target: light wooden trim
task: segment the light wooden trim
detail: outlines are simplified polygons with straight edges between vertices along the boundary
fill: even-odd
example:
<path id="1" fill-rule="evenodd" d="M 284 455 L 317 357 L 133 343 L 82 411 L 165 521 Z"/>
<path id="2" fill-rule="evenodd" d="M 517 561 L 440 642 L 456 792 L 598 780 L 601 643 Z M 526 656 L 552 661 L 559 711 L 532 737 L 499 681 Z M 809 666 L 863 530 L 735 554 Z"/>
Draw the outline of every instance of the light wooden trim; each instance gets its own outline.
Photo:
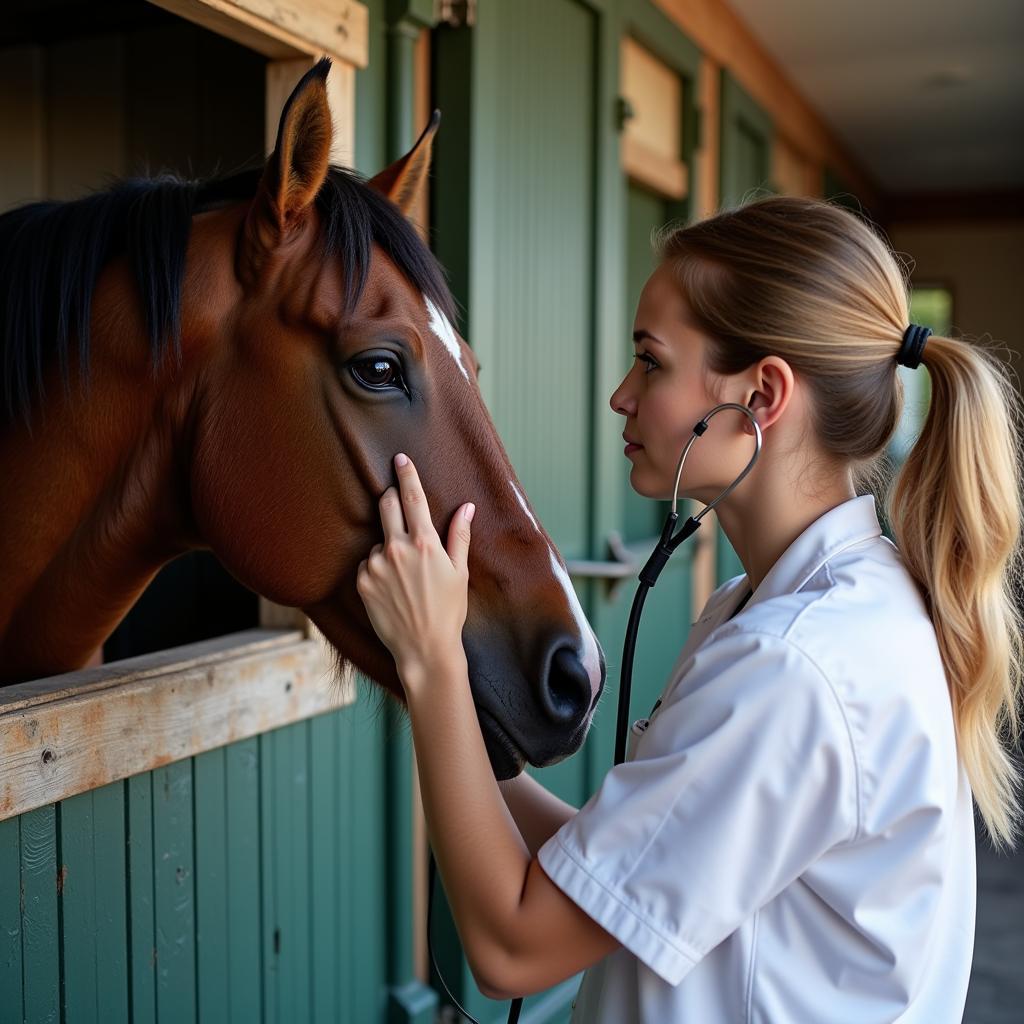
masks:
<path id="1" fill-rule="evenodd" d="M 420 31 L 414 47 L 414 95 L 413 99 L 414 121 L 414 131 L 417 136 L 429 122 L 432 111 L 430 80 L 431 72 L 430 45 L 431 31 L 423 27 Z M 424 242 L 430 246 L 429 202 L 430 198 L 430 179 L 428 175 L 427 186 L 422 189 L 415 204 L 408 214 L 408 219 L 413 223 Z"/>
<path id="2" fill-rule="evenodd" d="M 697 171 L 698 192 L 694 209 L 697 218 L 702 219 L 712 216 L 718 209 L 720 202 L 720 131 L 721 109 L 721 69 L 718 63 L 708 58 L 702 58 L 700 66 L 698 84 L 698 101 L 701 112 L 702 136 L 699 149 L 694 157 Z"/>
<path id="3" fill-rule="evenodd" d="M 878 190 L 862 167 L 826 126 L 820 115 L 796 88 L 746 24 L 723 0 L 653 0 L 654 4 L 673 20 L 704 54 L 729 71 L 771 118 L 777 131 L 783 135 L 809 159 L 822 167 L 831 166 L 847 180 L 867 207 L 878 208 Z"/>
<path id="4" fill-rule="evenodd" d="M 101 666 L 0 689 L 0 819 L 8 818 L 127 777 L 350 704 L 355 700 L 355 675 L 339 679 L 323 666 L 319 642 L 292 630 L 251 630 Z"/>
<path id="5" fill-rule="evenodd" d="M 341 63 L 333 65 L 327 79 L 328 101 L 332 112 L 333 135 L 329 159 L 332 164 L 347 167 L 352 166 L 354 155 L 355 123 L 355 69 L 352 65 Z M 292 59 L 268 62 L 266 68 L 265 119 L 265 150 L 267 154 L 273 152 L 282 108 L 301 77 L 315 64 L 315 57 L 304 56 Z"/>
<path id="6" fill-rule="evenodd" d="M 625 122 L 624 136 L 641 142 L 648 149 L 670 158 L 679 158 L 682 153 L 683 83 L 678 73 L 630 36 L 622 38 L 620 49 L 621 80 L 620 92 L 632 107 L 632 116 Z"/>
<path id="7" fill-rule="evenodd" d="M 776 133 L 773 141 L 771 159 L 771 180 L 781 194 L 822 198 L 823 190 L 823 176 L 819 167 L 809 160 L 783 136 Z"/>
<path id="8" fill-rule="evenodd" d="M 682 160 L 670 158 L 651 149 L 637 138 L 624 135 L 621 140 L 621 160 L 624 171 L 635 181 L 670 199 L 684 199 L 688 192 L 688 168 Z"/>
<path id="9" fill-rule="evenodd" d="M 368 11 L 364 4 L 355 0 L 149 0 L 154 4 L 203 27 L 273 59 L 288 59 L 304 56 L 320 56 L 325 53 L 357 67 L 366 67 L 368 62 Z"/>

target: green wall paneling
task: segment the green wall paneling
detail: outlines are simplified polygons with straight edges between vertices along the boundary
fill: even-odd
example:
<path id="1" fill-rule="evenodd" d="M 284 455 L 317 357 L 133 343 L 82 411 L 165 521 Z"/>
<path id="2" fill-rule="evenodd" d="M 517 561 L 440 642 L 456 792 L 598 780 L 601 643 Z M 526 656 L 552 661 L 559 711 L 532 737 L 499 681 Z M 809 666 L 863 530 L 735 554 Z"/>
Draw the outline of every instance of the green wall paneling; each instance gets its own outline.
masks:
<path id="1" fill-rule="evenodd" d="M 65 1003 L 77 1007 L 75 1020 L 97 1024 L 128 1020 L 127 951 L 127 913 L 125 877 L 126 852 L 123 783 L 116 782 L 68 799 L 60 803 L 60 881 Z"/>
<path id="2" fill-rule="evenodd" d="M 22 995 L 21 876 L 21 818 L 11 818 L 0 822 L 0 1024 L 19 1024 L 23 1019 Z"/>
<path id="3" fill-rule="evenodd" d="M 50 806 L 36 809 L 21 816 L 21 871 L 23 991 L 23 1012 L 27 1020 L 51 1023 L 59 1020 L 60 953 L 60 927 L 57 888 L 59 858 L 57 808 Z"/>
<path id="4" fill-rule="evenodd" d="M 771 158 L 774 130 L 771 118 L 739 84 L 729 72 L 723 69 L 721 73 L 720 130 L 720 207 L 726 209 L 740 205 L 747 199 L 775 191 L 771 181 Z"/>

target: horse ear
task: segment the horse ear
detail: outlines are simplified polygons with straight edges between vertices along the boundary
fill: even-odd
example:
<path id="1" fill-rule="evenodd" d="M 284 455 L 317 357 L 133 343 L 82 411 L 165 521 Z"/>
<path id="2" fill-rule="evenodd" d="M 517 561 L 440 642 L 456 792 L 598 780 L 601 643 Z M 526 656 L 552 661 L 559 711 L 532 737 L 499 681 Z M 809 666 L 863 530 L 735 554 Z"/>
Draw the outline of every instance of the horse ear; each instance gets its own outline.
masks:
<path id="1" fill-rule="evenodd" d="M 373 177 L 369 182 L 372 187 L 385 195 L 401 209 L 407 216 L 413 208 L 426 182 L 431 159 L 433 139 L 438 129 L 441 116 L 440 111 L 435 109 L 428 124 L 410 151 Z"/>
<path id="2" fill-rule="evenodd" d="M 256 276 L 265 258 L 302 222 L 327 176 L 333 131 L 325 81 L 331 67 L 331 59 L 324 57 L 305 73 L 290 95 L 281 113 L 274 151 L 268 159 L 258 189 L 246 218 L 241 268 L 251 277 Z"/>

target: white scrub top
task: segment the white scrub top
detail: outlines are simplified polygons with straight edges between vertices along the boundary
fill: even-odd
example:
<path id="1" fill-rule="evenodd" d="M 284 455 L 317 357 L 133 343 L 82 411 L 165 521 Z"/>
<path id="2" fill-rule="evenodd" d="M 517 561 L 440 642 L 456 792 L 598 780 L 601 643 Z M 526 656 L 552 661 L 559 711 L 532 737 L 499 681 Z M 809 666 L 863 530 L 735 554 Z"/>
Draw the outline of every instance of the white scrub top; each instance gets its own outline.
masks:
<path id="1" fill-rule="evenodd" d="M 595 795 L 538 850 L 539 863 L 555 883 L 622 945 L 585 973 L 574 1005 L 573 1024 L 884 1024 L 954 1024 L 962 1019 L 973 953 L 976 889 L 972 792 L 957 755 L 950 698 L 932 622 L 896 546 L 880 532 L 873 494 L 849 499 L 818 518 L 787 548 L 735 618 L 731 615 L 749 589 L 745 575 L 730 579 L 713 593 L 691 632 L 645 731 L 632 734 L 626 762 L 610 769 Z"/>

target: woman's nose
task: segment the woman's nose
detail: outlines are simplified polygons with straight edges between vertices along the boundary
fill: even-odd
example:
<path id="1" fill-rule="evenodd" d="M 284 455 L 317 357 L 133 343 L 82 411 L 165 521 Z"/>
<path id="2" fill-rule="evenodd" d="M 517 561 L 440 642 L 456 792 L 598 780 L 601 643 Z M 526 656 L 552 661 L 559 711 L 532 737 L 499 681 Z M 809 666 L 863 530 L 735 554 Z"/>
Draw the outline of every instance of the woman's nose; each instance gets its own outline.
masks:
<path id="1" fill-rule="evenodd" d="M 627 376 L 611 396 L 609 402 L 610 406 L 613 411 L 626 416 L 634 414 L 635 410 L 635 399 L 630 396 L 626 390 Z"/>

